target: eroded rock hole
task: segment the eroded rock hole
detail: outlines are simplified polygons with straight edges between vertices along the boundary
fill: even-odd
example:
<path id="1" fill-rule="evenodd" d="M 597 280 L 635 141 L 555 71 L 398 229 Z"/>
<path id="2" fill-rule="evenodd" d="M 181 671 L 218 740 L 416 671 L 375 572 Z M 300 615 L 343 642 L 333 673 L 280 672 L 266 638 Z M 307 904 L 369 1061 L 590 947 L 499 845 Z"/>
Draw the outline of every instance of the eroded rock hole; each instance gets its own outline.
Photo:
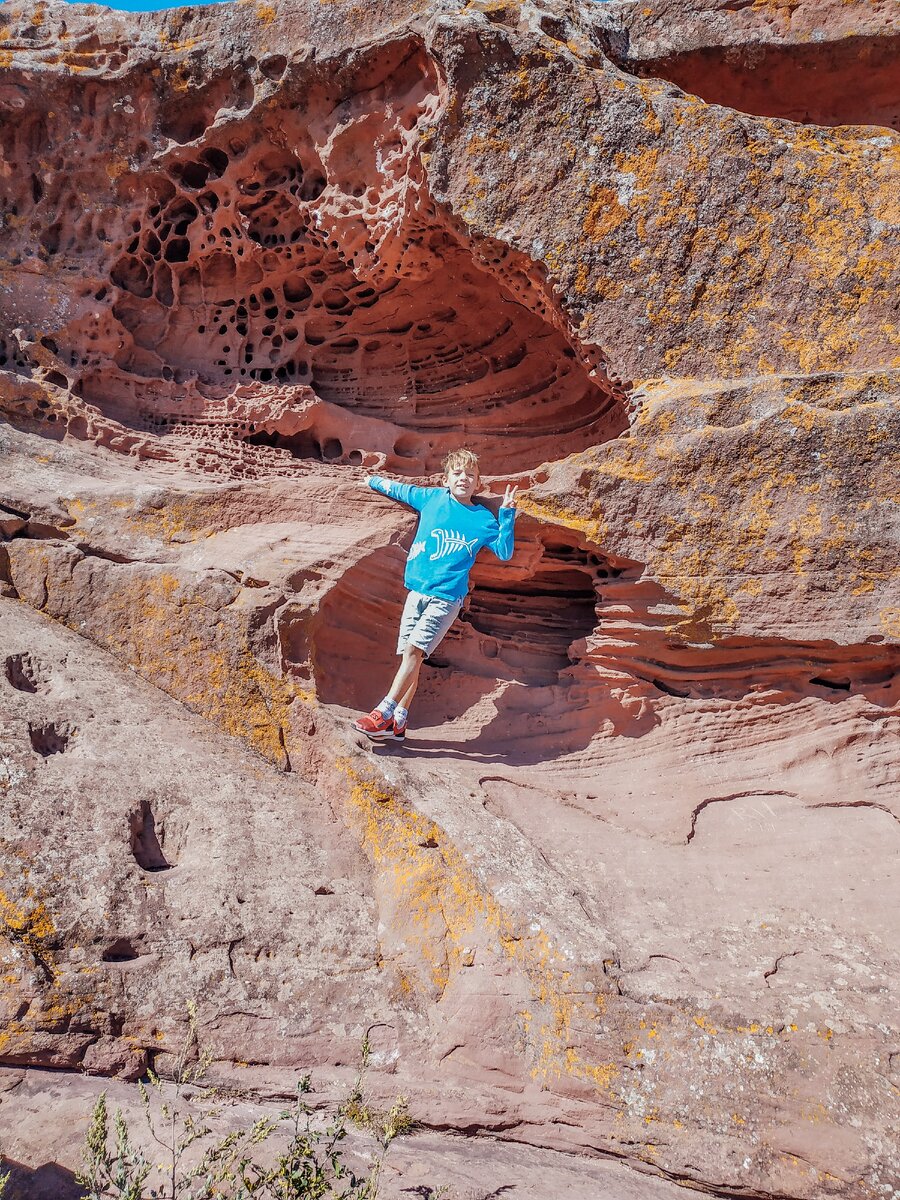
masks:
<path id="1" fill-rule="evenodd" d="M 244 439 L 247 444 L 259 446 L 269 446 L 286 450 L 294 457 L 320 462 L 325 461 L 325 454 L 321 443 L 310 431 L 302 431 L 289 435 L 267 430 L 262 430 L 249 435 Z"/>
<path id="2" fill-rule="evenodd" d="M 10 685 L 17 690 L 32 693 L 46 690 L 46 686 L 49 675 L 49 670 L 43 662 L 29 652 L 7 656 L 5 663 L 5 676 Z"/>
<path id="3" fill-rule="evenodd" d="M 287 58 L 282 54 L 274 54 L 260 61 L 259 66 L 260 70 L 265 77 L 274 81 L 281 79 L 287 67 Z"/>
<path id="4" fill-rule="evenodd" d="M 31 745 L 34 751 L 45 758 L 56 754 L 65 752 L 75 731 L 72 726 L 64 722 L 49 722 L 41 724 L 29 724 L 28 728 Z"/>
<path id="5" fill-rule="evenodd" d="M 129 822 L 131 851 L 138 865 L 146 871 L 156 872 L 170 869 L 174 865 L 167 860 L 163 851 L 160 839 L 165 834 L 162 825 L 158 831 L 154 813 L 149 802 L 145 800 L 131 816 Z"/>
<path id="6" fill-rule="evenodd" d="M 126 937 L 118 937 L 103 950 L 101 958 L 103 962 L 112 963 L 123 963 L 133 961 L 141 957 L 141 952 L 134 940 Z"/>
<path id="7" fill-rule="evenodd" d="M 849 692 L 852 686 L 850 678 L 829 678 L 817 676 L 810 679 L 811 684 L 820 686 L 834 691 Z"/>
<path id="8" fill-rule="evenodd" d="M 460 620 L 488 639 L 488 659 L 506 667 L 515 678 L 535 686 L 556 684 L 561 672 L 571 665 L 575 657 L 569 647 L 591 634 L 596 622 L 596 596 L 592 574 L 585 568 L 569 568 L 550 563 L 527 578 L 504 586 L 502 581 L 485 580 L 473 588 L 467 609 Z M 444 655 L 451 663 L 454 657 L 451 642 Z M 489 566 L 480 567 L 479 575 L 494 575 Z"/>

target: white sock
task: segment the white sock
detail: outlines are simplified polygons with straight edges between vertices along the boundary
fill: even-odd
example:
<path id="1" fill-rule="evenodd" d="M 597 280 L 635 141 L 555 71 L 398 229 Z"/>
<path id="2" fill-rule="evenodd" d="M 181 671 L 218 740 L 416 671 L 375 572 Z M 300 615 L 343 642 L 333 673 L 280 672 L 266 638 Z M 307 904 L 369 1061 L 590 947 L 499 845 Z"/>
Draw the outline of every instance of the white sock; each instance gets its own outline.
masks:
<path id="1" fill-rule="evenodd" d="M 403 726 L 407 725 L 408 715 L 408 710 L 400 705 L 397 705 L 394 710 L 393 714 L 394 720 L 396 725 Z"/>
<path id="2" fill-rule="evenodd" d="M 378 705 L 377 708 L 386 719 L 393 715 L 396 708 L 396 702 L 389 697 L 385 697 Z"/>

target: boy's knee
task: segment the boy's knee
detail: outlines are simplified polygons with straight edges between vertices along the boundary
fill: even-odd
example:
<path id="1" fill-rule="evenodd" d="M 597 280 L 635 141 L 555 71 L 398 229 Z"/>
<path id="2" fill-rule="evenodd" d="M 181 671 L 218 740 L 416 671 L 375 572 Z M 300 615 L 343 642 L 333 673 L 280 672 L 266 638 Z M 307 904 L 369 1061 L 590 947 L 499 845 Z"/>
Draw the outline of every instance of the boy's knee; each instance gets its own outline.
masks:
<path id="1" fill-rule="evenodd" d="M 422 662 L 426 656 L 426 652 L 419 647 L 411 644 L 406 647 L 404 654 L 404 658 L 411 662 L 415 661 Z"/>

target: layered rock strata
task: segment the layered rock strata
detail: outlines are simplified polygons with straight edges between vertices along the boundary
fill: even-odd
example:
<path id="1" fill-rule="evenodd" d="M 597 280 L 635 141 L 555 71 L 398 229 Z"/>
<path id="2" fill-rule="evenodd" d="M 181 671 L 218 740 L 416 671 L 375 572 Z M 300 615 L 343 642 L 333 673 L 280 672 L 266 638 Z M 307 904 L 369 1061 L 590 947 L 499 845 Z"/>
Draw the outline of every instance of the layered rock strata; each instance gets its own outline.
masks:
<path id="1" fill-rule="evenodd" d="M 0 14 L 3 165 L 0 546 L 2 617 L 3 1063 L 135 1077 L 150 1064 L 165 1073 L 192 997 L 221 1082 L 263 1100 L 289 1092 L 296 1073 L 312 1066 L 332 1095 L 351 1077 L 362 1033 L 372 1028 L 376 1093 L 407 1092 L 423 1126 L 526 1143 L 541 1152 L 612 1157 L 670 1183 L 727 1195 L 878 1197 L 891 1180 L 897 1069 L 893 844 L 897 836 L 900 636 L 897 555 L 897 135 L 885 126 L 822 128 L 727 109 L 628 70 L 659 69 L 698 40 L 675 23 L 662 51 L 650 35 L 673 9 L 476 3 L 242 5 L 131 17 L 74 5 L 7 6 Z M 481 452 L 489 493 L 514 480 L 524 488 L 513 561 L 479 560 L 467 610 L 427 667 L 409 747 L 373 753 L 346 732 L 351 711 L 370 704 L 389 679 L 410 515 L 362 486 L 372 468 L 432 483 L 444 451 L 462 441 Z M 761 28 L 789 54 L 799 46 L 802 6 L 718 6 L 702 45 L 751 47 Z M 846 5 L 829 40 L 852 43 Z"/>

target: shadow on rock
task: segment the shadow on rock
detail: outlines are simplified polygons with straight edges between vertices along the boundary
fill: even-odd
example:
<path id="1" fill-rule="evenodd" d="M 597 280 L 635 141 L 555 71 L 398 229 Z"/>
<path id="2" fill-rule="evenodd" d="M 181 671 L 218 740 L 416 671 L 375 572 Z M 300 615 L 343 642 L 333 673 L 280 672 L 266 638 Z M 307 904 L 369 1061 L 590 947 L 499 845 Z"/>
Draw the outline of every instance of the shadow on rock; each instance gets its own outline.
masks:
<path id="1" fill-rule="evenodd" d="M 46 1163 L 38 1167 L 31 1167 L 4 1157 L 2 1161 L 2 1172 L 9 1172 L 9 1179 L 4 1195 L 4 1200 L 82 1200 L 87 1194 L 77 1181 L 72 1171 L 54 1162 Z"/>

